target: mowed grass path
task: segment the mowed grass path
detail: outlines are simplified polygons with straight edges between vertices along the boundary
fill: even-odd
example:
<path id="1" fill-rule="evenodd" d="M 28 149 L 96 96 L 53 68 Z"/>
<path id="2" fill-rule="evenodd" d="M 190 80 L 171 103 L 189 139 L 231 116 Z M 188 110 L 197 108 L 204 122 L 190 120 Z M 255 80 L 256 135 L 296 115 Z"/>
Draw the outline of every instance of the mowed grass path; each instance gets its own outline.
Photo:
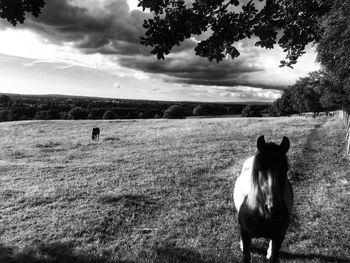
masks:
<path id="1" fill-rule="evenodd" d="M 282 249 L 281 262 L 349 262 L 349 161 L 344 155 L 344 134 L 342 124 L 335 119 L 293 118 L 161 120 L 115 121 L 39 121 L 0 123 L 1 138 L 0 146 L 0 262 L 82 262 L 238 262 L 241 258 L 239 247 L 239 234 L 232 196 L 234 182 L 244 160 L 256 152 L 256 139 L 263 133 L 267 141 L 281 142 L 282 136 L 288 136 L 292 142 L 289 156 L 291 167 L 289 175 L 294 187 L 296 203 L 292 223 Z M 264 262 L 265 241 L 255 241 L 254 262 Z M 96 124 L 102 131 L 100 141 L 91 142 L 91 130 Z"/>

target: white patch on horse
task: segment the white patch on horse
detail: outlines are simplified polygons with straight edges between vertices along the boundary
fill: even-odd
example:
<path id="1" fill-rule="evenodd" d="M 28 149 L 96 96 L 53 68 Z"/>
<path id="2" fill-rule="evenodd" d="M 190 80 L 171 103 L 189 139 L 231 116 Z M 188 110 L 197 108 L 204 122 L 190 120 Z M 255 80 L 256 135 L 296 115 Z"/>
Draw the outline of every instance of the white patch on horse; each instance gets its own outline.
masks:
<path id="1" fill-rule="evenodd" d="M 248 205 L 252 208 L 256 208 L 255 199 L 253 198 L 249 198 L 249 195 L 253 196 L 257 193 L 253 192 L 258 189 L 253 189 L 252 176 L 253 164 L 255 156 L 252 156 L 245 160 L 242 168 L 241 173 L 238 177 L 235 183 L 234 190 L 234 201 L 235 207 L 238 212 L 246 196 L 248 196 Z M 284 188 L 284 193 L 283 198 L 290 214 L 292 212 L 293 202 L 293 196 L 291 187 L 288 180 Z"/>
<path id="2" fill-rule="evenodd" d="M 246 160 L 243 165 L 240 176 L 237 178 L 234 189 L 234 202 L 237 212 L 239 212 L 239 210 L 246 196 L 251 192 L 252 182 L 252 169 L 253 163 L 255 156 L 252 156 Z"/>

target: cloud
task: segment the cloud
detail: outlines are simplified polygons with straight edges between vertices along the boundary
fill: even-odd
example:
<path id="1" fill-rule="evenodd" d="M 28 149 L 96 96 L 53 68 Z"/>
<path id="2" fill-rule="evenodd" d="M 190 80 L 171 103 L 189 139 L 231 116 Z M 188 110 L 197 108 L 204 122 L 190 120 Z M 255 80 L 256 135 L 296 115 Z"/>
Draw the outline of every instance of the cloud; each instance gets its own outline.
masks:
<path id="1" fill-rule="evenodd" d="M 126 0 L 109 1 L 103 7 L 96 3 L 95 8 L 88 9 L 88 8 L 75 5 L 70 0 L 48 0 L 39 18 L 30 17 L 23 25 L 19 25 L 18 28 L 29 28 L 44 36 L 50 41 L 57 44 L 70 43 L 76 48 L 85 53 L 118 54 L 126 54 L 131 55 L 135 54 L 150 55 L 149 49 L 140 45 L 140 37 L 144 32 L 142 25 L 143 21 L 150 15 L 137 10 L 130 10 Z"/>
<path id="2" fill-rule="evenodd" d="M 197 90 L 201 90 L 213 96 L 219 96 L 223 98 L 231 98 L 235 100 L 244 101 L 273 101 L 281 96 L 281 91 L 276 90 L 272 89 L 268 89 L 256 88 L 248 86 L 223 87 L 217 86 L 212 87 L 198 86 Z"/>
<path id="3" fill-rule="evenodd" d="M 139 55 L 143 57 L 155 57 L 149 53 L 151 49 L 140 45 L 140 36 L 144 35 L 145 29 L 142 27 L 143 21 L 151 16 L 149 13 L 145 13 L 138 10 L 130 10 L 127 0 L 121 0 L 87 1 L 84 6 L 77 6 L 83 1 L 55 0 L 48 0 L 39 18 L 31 17 L 24 24 L 19 26 L 19 28 L 28 27 L 45 36 L 49 41 L 60 44 L 69 43 L 82 52 L 91 54 L 96 53 L 112 55 L 126 55 L 130 56 Z M 208 63 L 205 59 L 199 60 L 194 54 L 194 52 L 186 52 L 194 49 L 197 44 L 193 38 L 185 40 L 180 46 L 173 47 L 173 54 L 184 52 L 186 57 L 196 58 L 194 62 L 200 61 L 200 67 L 207 66 L 214 63 Z M 240 71 L 246 71 L 249 66 L 245 65 L 240 61 L 232 66 L 236 73 L 240 64 L 243 68 Z M 178 63 L 179 67 L 183 61 L 180 54 Z M 176 59 L 169 56 L 172 65 Z M 158 64 L 165 65 L 163 62 Z M 167 68 L 163 69 L 167 72 Z"/>
<path id="4" fill-rule="evenodd" d="M 269 81 L 261 81 L 256 75 L 265 73 L 265 69 L 259 61 L 258 57 L 255 51 L 248 54 L 244 54 L 235 60 L 225 60 L 220 63 L 210 62 L 205 58 L 201 58 L 194 55 L 192 51 L 184 51 L 184 52 L 172 55 L 164 60 L 158 60 L 154 57 L 134 56 L 121 56 L 118 60 L 121 66 L 137 69 L 137 70 L 157 75 L 161 74 L 166 82 L 190 84 L 191 85 L 220 86 L 230 87 L 239 85 L 242 86 L 249 86 L 263 88 L 269 88 L 282 89 L 287 86 L 285 83 Z"/>
<path id="5" fill-rule="evenodd" d="M 142 12 L 139 10 L 130 10 L 127 0 L 86 1 L 88 2 L 77 1 L 73 2 L 68 0 L 48 0 L 39 18 L 29 17 L 23 25 L 19 25 L 18 28 L 29 28 L 46 37 L 49 41 L 57 44 L 70 43 L 76 48 L 84 53 L 91 54 L 97 53 L 109 55 L 133 55 L 152 56 L 150 47 L 145 47 L 140 44 L 140 37 L 144 35 L 145 31 L 142 25 L 144 20 L 150 18 L 151 14 Z M 174 48 L 173 52 L 180 52 L 194 47 L 197 44 L 191 40 L 187 40 L 180 46 Z"/>
<path id="6" fill-rule="evenodd" d="M 46 5 L 38 18 L 29 17 L 24 24 L 16 28 L 33 30 L 47 39 L 49 43 L 53 43 L 62 46 L 68 46 L 84 54 L 95 55 L 101 55 L 107 57 L 117 65 L 131 69 L 127 72 L 121 71 L 115 73 L 121 77 L 128 77 L 143 80 L 151 78 L 160 79 L 168 83 L 179 83 L 193 87 L 197 86 L 232 87 L 237 86 L 244 87 L 243 94 L 248 86 L 267 90 L 271 89 L 282 90 L 289 85 L 293 84 L 294 80 L 304 72 L 313 70 L 305 67 L 297 71 L 278 69 L 279 61 L 285 57 L 281 50 L 268 51 L 254 46 L 254 39 L 250 39 L 239 42 L 236 46 L 242 55 L 234 60 L 229 59 L 220 63 L 210 62 L 205 58 L 195 56 L 193 49 L 197 44 L 196 42 L 206 37 L 206 34 L 186 40 L 179 46 L 174 47 L 172 52 L 164 61 L 156 59 L 150 52 L 150 48 L 140 45 L 140 36 L 144 35 L 143 21 L 152 15 L 148 13 L 144 13 L 139 10 L 131 10 L 126 0 L 46 0 Z M 236 91 L 228 90 L 222 92 L 222 96 L 238 96 Z M 4 22 L 0 20 L 0 27 Z"/>

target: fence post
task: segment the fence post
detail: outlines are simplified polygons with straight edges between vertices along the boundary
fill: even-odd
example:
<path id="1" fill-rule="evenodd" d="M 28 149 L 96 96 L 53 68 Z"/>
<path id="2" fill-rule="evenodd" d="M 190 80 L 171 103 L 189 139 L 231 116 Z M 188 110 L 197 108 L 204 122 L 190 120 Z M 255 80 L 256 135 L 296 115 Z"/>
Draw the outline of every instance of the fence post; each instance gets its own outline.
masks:
<path id="1" fill-rule="evenodd" d="M 341 118 L 342 118 L 346 128 L 346 154 L 349 155 L 350 151 L 350 117 L 349 113 L 343 110 L 341 110 L 340 113 Z"/>
<path id="2" fill-rule="evenodd" d="M 350 127 L 349 114 L 345 113 L 346 118 L 345 116 L 345 118 L 346 122 L 345 120 L 346 126 L 346 138 L 348 141 L 349 137 Z"/>
<path id="3" fill-rule="evenodd" d="M 348 156 L 349 155 L 350 145 L 350 128 L 349 123 L 350 125 L 349 115 L 350 114 L 346 113 L 347 123 L 348 124 L 347 127 L 347 146 L 346 150 L 347 148 L 346 152 Z"/>
<path id="4" fill-rule="evenodd" d="M 343 122 L 346 129 L 346 137 L 345 135 L 346 141 L 346 155 L 348 156 L 350 152 L 350 114 L 344 110 L 339 110 L 338 112 L 339 120 L 340 118 Z"/>

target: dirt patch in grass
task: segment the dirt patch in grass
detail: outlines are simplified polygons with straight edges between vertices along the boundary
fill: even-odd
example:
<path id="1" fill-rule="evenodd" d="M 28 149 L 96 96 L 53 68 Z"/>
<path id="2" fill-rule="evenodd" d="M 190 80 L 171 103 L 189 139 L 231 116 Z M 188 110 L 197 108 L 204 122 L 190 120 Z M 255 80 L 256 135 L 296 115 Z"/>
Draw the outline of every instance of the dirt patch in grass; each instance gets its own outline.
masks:
<path id="1" fill-rule="evenodd" d="M 56 147 L 61 145 L 61 143 L 50 141 L 49 142 L 41 143 L 37 143 L 35 146 L 35 147 L 40 148 L 51 148 Z"/>
<path id="2" fill-rule="evenodd" d="M 157 230 L 155 226 L 151 224 L 157 217 L 161 208 L 161 204 L 159 201 L 143 195 L 137 195 L 127 194 L 118 196 L 108 195 L 104 195 L 97 199 L 99 202 L 108 207 L 104 210 L 104 214 L 100 219 L 98 223 L 94 226 L 93 232 L 100 233 L 100 238 L 104 240 L 108 239 L 113 240 L 115 236 L 129 234 L 134 231 L 144 231 L 148 232 Z"/>
<path id="3" fill-rule="evenodd" d="M 29 156 L 27 154 L 25 151 L 18 150 L 14 150 L 16 151 L 11 151 L 9 155 L 12 158 L 19 159 L 23 159 Z"/>
<path id="4" fill-rule="evenodd" d="M 6 200 L 7 199 L 16 198 L 24 193 L 24 192 L 20 190 L 10 189 L 1 189 L 0 192 L 1 199 L 2 198 Z"/>
<path id="5" fill-rule="evenodd" d="M 118 141 L 121 139 L 118 137 L 106 137 L 102 139 L 105 141 Z"/>
<path id="6" fill-rule="evenodd" d="M 53 196 L 30 196 L 28 197 L 23 197 L 18 200 L 19 207 L 23 207 L 22 208 L 29 206 L 27 207 L 39 207 L 44 206 L 48 204 L 50 204 L 56 201 L 56 198 Z"/>

